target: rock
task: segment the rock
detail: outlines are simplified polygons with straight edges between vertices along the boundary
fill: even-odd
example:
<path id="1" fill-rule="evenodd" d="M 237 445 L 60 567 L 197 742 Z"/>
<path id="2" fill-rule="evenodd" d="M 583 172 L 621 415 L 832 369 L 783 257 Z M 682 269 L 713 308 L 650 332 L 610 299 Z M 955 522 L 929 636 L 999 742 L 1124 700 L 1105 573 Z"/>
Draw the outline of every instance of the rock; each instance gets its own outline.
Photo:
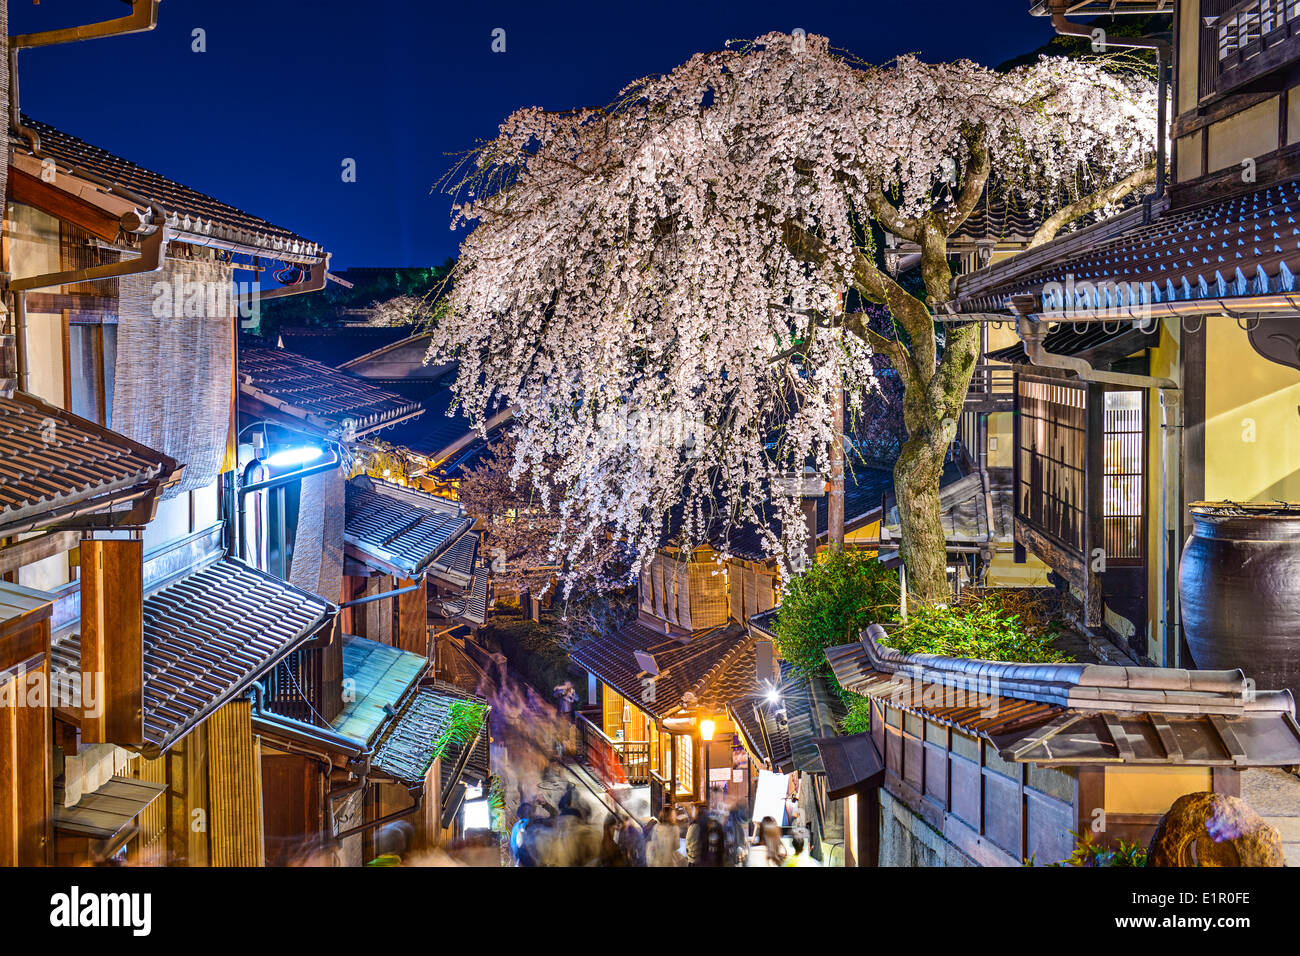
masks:
<path id="1" fill-rule="evenodd" d="M 1161 820 L 1148 848 L 1147 867 L 1279 867 L 1285 865 L 1279 833 L 1247 804 L 1237 797 L 1211 792 L 1197 792 L 1180 797 Z"/>

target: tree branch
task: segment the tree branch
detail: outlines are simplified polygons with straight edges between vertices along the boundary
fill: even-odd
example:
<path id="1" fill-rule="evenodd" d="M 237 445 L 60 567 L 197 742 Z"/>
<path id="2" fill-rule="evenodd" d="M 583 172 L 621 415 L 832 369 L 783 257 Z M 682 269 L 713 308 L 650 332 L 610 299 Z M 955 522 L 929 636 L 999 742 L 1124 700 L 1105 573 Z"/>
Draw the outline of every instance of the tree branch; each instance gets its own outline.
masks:
<path id="1" fill-rule="evenodd" d="M 1063 227 L 1076 219 L 1120 200 L 1137 189 L 1155 182 L 1156 165 L 1153 163 L 1110 185 L 1063 207 L 1044 220 L 1026 247 L 1031 249 L 1046 243 L 1055 237 Z"/>
<path id="2" fill-rule="evenodd" d="M 944 238 L 952 235 L 972 213 L 982 195 L 991 172 L 991 157 L 985 138 L 985 131 L 981 126 L 965 136 L 971 157 L 961 189 L 954 204 L 939 214 L 940 223 Z"/>

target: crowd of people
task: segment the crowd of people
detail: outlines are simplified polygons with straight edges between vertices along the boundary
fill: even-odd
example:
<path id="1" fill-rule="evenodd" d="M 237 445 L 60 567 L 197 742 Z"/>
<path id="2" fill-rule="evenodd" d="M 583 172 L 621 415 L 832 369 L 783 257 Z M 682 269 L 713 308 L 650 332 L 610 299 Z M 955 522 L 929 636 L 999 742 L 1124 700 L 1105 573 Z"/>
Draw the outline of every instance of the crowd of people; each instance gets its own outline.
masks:
<path id="1" fill-rule="evenodd" d="M 553 866 L 654 867 L 820 866 L 810 853 L 804 830 L 795 829 L 787 845 L 777 820 L 765 816 L 751 834 L 748 816 L 742 807 L 706 809 L 700 806 L 665 806 L 657 816 L 642 820 L 628 812 L 608 813 L 597 823 L 571 784 L 555 807 L 540 797 L 522 801 L 509 837 L 509 850 L 514 866 Z"/>

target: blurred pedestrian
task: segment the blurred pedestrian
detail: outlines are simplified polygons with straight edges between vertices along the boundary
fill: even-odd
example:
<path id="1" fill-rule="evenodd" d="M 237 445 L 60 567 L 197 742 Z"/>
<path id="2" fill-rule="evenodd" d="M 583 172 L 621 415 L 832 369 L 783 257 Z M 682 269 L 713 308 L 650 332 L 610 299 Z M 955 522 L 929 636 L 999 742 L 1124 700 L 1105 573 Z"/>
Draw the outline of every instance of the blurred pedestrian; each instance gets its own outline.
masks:
<path id="1" fill-rule="evenodd" d="M 687 862 L 689 866 L 697 865 L 703 834 L 703 827 L 705 820 L 705 815 L 702 809 L 698 807 L 693 807 L 689 810 L 690 816 L 690 821 L 687 827 L 685 838 Z"/>
<path id="2" fill-rule="evenodd" d="M 788 867 L 808 866 L 816 867 L 821 865 L 805 851 L 805 840 L 802 832 L 796 832 L 792 837 L 791 841 L 793 852 L 782 865 Z"/>
<path id="3" fill-rule="evenodd" d="M 619 840 L 620 846 L 623 850 L 627 865 L 643 867 L 647 865 L 645 837 L 640 824 L 633 818 L 629 818 L 624 825 Z"/>
<path id="4" fill-rule="evenodd" d="M 782 866 L 788 853 L 781 839 L 781 829 L 771 817 L 765 819 L 761 829 L 760 836 L 765 855 L 765 866 Z"/>
<path id="5" fill-rule="evenodd" d="M 648 852 L 650 865 L 657 867 L 671 867 L 680 865 L 682 858 L 679 850 L 680 842 L 680 833 L 675 808 L 669 804 L 661 810 L 657 824 L 651 832 Z"/>
<path id="6" fill-rule="evenodd" d="M 517 820 L 511 830 L 509 840 L 510 853 L 515 866 L 531 866 L 536 865 L 525 843 L 525 835 L 533 810 L 530 802 L 521 802 L 517 812 Z"/>
<path id="7" fill-rule="evenodd" d="M 619 841 L 620 829 L 618 819 L 611 813 L 606 819 L 604 823 L 600 847 L 595 865 L 609 867 L 627 865 L 626 857 Z"/>
<path id="8" fill-rule="evenodd" d="M 700 845 L 697 854 L 695 865 L 703 867 L 722 867 L 728 865 L 726 830 L 720 821 L 713 817 L 705 815 L 701 829 Z"/>

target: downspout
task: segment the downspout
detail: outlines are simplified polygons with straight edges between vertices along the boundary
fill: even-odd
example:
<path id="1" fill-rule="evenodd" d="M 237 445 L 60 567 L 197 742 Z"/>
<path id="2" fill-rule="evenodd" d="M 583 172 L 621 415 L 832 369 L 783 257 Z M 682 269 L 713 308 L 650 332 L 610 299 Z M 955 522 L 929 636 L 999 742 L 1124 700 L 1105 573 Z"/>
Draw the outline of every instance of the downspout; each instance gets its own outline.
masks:
<path id="1" fill-rule="evenodd" d="M 1157 37 L 1125 37 L 1112 39 L 1107 35 L 1103 41 L 1103 47 L 1114 47 L 1132 49 L 1151 49 L 1155 51 L 1158 77 L 1157 108 L 1157 136 L 1156 177 L 1154 199 L 1159 200 L 1164 196 L 1166 183 L 1166 139 L 1168 83 L 1167 79 L 1168 65 L 1172 59 L 1172 49 L 1169 43 Z M 1064 4 L 1059 0 L 1053 0 L 1051 7 L 1051 19 L 1053 27 L 1058 34 L 1092 39 L 1095 27 L 1076 23 L 1067 18 Z"/>
<path id="2" fill-rule="evenodd" d="M 350 608 L 414 592 L 421 588 L 422 584 L 417 583 L 412 585 L 347 601 L 338 605 L 340 609 Z"/>
<path id="3" fill-rule="evenodd" d="M 1043 346 L 1047 325 L 1024 314 L 1016 314 L 1017 327 L 1026 353 L 1032 365 L 1072 372 L 1082 381 L 1111 384 L 1138 389 L 1153 389 L 1159 392 L 1163 436 L 1159 474 L 1160 478 L 1158 560 L 1157 598 L 1161 613 L 1162 665 L 1175 668 L 1179 664 L 1180 622 L 1177 588 L 1169 586 L 1169 570 L 1173 556 L 1170 544 L 1170 520 L 1175 509 L 1180 517 L 1182 510 L 1181 446 L 1183 425 L 1181 387 L 1171 379 L 1136 374 L 1107 372 L 1095 369 L 1084 359 L 1048 352 Z"/>
<path id="4" fill-rule="evenodd" d="M 424 784 L 420 784 L 414 787 L 408 787 L 408 794 L 414 799 L 411 807 L 399 810 L 337 834 L 334 839 L 337 843 L 341 843 L 347 838 L 367 831 L 412 814 L 418 811 L 422 808 L 425 792 Z"/>
<path id="5" fill-rule="evenodd" d="M 129 0 L 132 4 L 132 13 L 124 17 L 68 28 L 17 35 L 9 37 L 8 63 L 9 67 L 8 87 L 10 95 L 9 110 L 9 122 L 11 129 L 26 138 L 39 154 L 39 137 L 34 131 L 22 126 L 18 92 L 18 50 L 58 45 L 87 40 L 152 31 L 156 26 L 160 0 Z"/>
<path id="6" fill-rule="evenodd" d="M 132 13 L 124 17 L 61 29 L 18 35 L 10 37 L 10 46 L 15 49 L 43 47 L 99 38 L 151 31 L 157 26 L 158 7 L 161 0 L 129 0 L 132 4 Z"/>

